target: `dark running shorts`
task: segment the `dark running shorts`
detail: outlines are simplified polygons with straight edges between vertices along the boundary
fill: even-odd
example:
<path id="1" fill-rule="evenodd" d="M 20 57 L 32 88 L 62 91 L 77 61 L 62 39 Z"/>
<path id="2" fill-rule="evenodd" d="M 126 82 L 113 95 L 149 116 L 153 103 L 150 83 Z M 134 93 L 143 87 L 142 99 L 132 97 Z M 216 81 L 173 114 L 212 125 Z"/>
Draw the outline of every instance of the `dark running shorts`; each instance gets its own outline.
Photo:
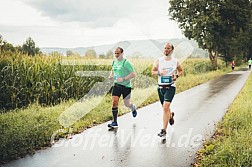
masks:
<path id="1" fill-rule="evenodd" d="M 121 97 L 119 96 L 123 95 L 123 99 L 130 99 L 131 95 L 131 88 L 127 87 L 123 85 L 117 84 L 116 83 L 113 87 L 112 94 L 112 96 L 116 96 Z"/>
<path id="2" fill-rule="evenodd" d="M 175 94 L 176 88 L 177 87 L 170 86 L 172 87 L 163 88 L 159 88 L 158 86 L 158 93 L 161 104 L 162 104 L 162 106 L 164 101 L 171 102 L 172 102 L 173 99 Z"/>

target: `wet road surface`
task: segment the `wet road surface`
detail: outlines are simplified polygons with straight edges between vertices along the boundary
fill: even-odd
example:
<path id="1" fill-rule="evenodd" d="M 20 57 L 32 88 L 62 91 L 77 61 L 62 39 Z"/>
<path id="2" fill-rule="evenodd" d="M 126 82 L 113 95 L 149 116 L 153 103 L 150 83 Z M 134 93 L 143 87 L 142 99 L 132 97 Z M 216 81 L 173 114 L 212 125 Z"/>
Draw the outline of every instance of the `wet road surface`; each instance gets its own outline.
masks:
<path id="1" fill-rule="evenodd" d="M 131 113 L 124 115 L 119 118 L 119 129 L 109 131 L 107 127 L 107 123 L 96 126 L 87 130 L 80 134 L 74 135 L 72 139 L 68 140 L 61 140 L 51 147 L 45 150 L 37 151 L 35 155 L 31 156 L 29 155 L 24 158 L 10 162 L 3 167 L 56 167 L 54 166 L 65 167 L 76 166 L 93 167 L 142 166 L 159 167 L 166 166 L 179 167 L 190 166 L 194 161 L 195 154 L 205 140 L 210 138 L 214 132 L 216 123 L 223 117 L 228 107 L 242 88 L 250 73 L 247 71 L 236 71 L 183 92 L 176 95 L 171 106 L 172 111 L 175 112 L 175 123 L 173 127 L 169 126 L 167 139 L 164 143 L 157 135 L 162 127 L 162 111 L 161 104 L 157 102 L 148 106 L 139 109 L 137 118 L 133 118 Z"/>

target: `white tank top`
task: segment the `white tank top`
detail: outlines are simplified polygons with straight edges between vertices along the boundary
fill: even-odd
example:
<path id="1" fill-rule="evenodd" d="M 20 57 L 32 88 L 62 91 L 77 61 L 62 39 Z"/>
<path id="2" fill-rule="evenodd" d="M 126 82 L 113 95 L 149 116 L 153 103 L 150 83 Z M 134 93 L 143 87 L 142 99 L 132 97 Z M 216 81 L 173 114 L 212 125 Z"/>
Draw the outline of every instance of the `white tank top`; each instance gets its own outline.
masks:
<path id="1" fill-rule="evenodd" d="M 158 71 L 162 71 L 163 70 L 165 71 L 165 75 L 161 76 L 158 76 L 158 85 L 170 85 L 176 87 L 175 83 L 176 82 L 172 81 L 172 75 L 175 74 L 176 70 L 178 66 L 178 61 L 177 59 L 172 57 L 171 60 L 168 61 L 163 58 L 165 57 L 161 57 L 160 59 L 159 57 Z"/>

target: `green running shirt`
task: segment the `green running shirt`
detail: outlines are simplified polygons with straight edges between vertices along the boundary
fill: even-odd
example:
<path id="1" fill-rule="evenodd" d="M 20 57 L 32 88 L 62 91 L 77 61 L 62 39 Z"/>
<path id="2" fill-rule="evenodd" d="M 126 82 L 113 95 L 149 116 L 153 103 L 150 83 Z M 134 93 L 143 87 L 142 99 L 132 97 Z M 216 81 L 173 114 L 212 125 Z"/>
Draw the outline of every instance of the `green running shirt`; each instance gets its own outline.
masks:
<path id="1" fill-rule="evenodd" d="M 112 64 L 112 69 L 114 76 L 114 83 L 115 83 L 126 86 L 126 87 L 130 87 L 130 88 L 132 87 L 131 82 L 130 80 L 126 80 L 122 82 L 118 82 L 117 83 L 116 78 L 122 78 L 128 75 L 132 72 L 134 72 L 134 69 L 130 61 L 124 58 L 122 60 L 118 61 L 119 60 L 114 60 Z"/>

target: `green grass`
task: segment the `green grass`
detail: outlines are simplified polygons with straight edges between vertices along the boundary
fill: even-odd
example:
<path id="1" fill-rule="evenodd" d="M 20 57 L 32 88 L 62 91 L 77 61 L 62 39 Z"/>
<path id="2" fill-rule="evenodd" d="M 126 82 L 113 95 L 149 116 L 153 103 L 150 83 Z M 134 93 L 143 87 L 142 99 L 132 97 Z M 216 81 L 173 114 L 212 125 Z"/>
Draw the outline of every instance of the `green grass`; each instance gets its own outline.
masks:
<path id="1" fill-rule="evenodd" d="M 0 150 L 5 150 L 0 152 L 0 162 L 8 161 L 16 158 L 25 156 L 27 154 L 32 154 L 37 150 L 51 145 L 50 141 L 52 134 L 58 130 L 63 129 L 66 131 L 58 134 L 57 132 L 56 139 L 63 137 L 67 137 L 70 133 L 74 134 L 79 133 L 86 129 L 101 123 L 111 120 L 112 116 L 111 111 L 111 95 L 107 95 L 100 104 L 95 107 L 92 111 L 88 113 L 68 128 L 63 127 L 60 123 L 61 114 L 72 106 L 77 104 L 87 110 L 90 106 L 85 103 L 81 103 L 76 100 L 63 101 L 61 104 L 50 107 L 43 107 L 38 104 L 29 105 L 26 109 L 16 109 L 0 114 Z M 192 66 L 184 64 L 184 67 L 187 71 L 186 75 L 178 79 L 177 84 L 177 93 L 195 86 L 222 75 L 230 71 L 230 68 L 216 71 L 210 71 L 203 66 L 200 66 L 204 69 L 199 68 L 200 72 L 194 70 Z M 145 106 L 158 100 L 156 88 L 150 80 L 150 82 L 142 75 L 137 77 L 144 80 L 145 84 L 144 88 L 140 88 L 137 86 L 133 89 L 131 101 L 135 103 L 139 107 Z M 122 105 L 122 100 L 121 98 L 119 108 L 119 115 L 122 115 L 130 111 Z M 198 60 L 188 60 L 194 63 L 203 63 L 207 60 Z M 145 75 L 150 76 L 150 68 L 146 71 Z M 98 101 L 103 97 L 96 97 L 92 101 Z M 132 82 L 138 84 L 135 80 Z M 147 67 L 145 66 L 141 68 Z"/>
<path id="2" fill-rule="evenodd" d="M 52 133 L 64 127 L 59 124 L 59 115 L 72 105 L 78 103 L 74 100 L 66 102 L 63 102 L 59 105 L 51 107 L 42 107 L 36 104 L 31 105 L 26 109 L 17 109 L 11 112 L 4 113 L 0 115 L 0 127 L 1 131 L 0 138 L 0 150 L 5 150 L 0 152 L 1 162 L 6 161 L 17 158 L 17 157 L 21 157 L 29 153 L 34 153 L 34 151 L 43 147 L 50 146 L 50 140 Z M 75 134 L 80 132 L 86 129 L 109 120 L 112 118 L 110 110 L 111 108 L 111 96 L 107 95 L 101 103 L 93 110 L 71 126 L 71 133 Z M 177 93 L 202 83 L 210 79 L 217 77 L 227 72 L 223 71 L 215 71 L 207 73 L 189 76 L 188 74 L 186 77 L 180 77 L 177 86 L 179 88 Z M 156 91 L 156 87 L 150 87 L 145 89 L 134 89 L 132 93 L 132 101 L 138 105 L 136 106 L 144 106 L 148 104 L 152 103 L 158 100 L 158 97 Z M 119 109 L 119 115 L 122 115 L 130 111 L 120 103 Z M 62 133 L 57 135 L 56 138 L 62 137 L 66 137 L 69 129 L 65 129 L 67 133 L 66 134 Z M 190 80 L 192 82 L 187 82 Z M 192 84 L 185 84 L 190 83 Z"/>
<path id="3" fill-rule="evenodd" d="M 252 167 L 252 105 L 252 91 L 251 87 L 252 83 L 252 76 L 251 74 L 245 85 L 235 100 L 229 108 L 227 113 L 221 122 L 218 124 L 216 132 L 212 139 L 208 141 L 204 144 L 204 148 L 198 151 L 198 156 L 196 164 L 200 166 L 222 166 L 226 167 L 233 166 Z"/>
<path id="4" fill-rule="evenodd" d="M 38 103 L 41 105 L 55 105 L 67 100 L 72 99 L 78 100 L 88 93 L 95 83 L 105 81 L 103 77 L 94 75 L 84 76 L 75 74 L 80 74 L 83 72 L 99 71 L 107 72 L 109 74 L 111 67 L 112 59 L 87 59 L 83 57 L 48 56 L 39 56 L 39 55 L 32 57 L 25 55 L 14 54 L 10 56 L 4 56 L 0 54 L 0 110 L 4 110 L 7 112 L 11 109 L 26 107 L 33 103 Z M 135 88 L 145 88 L 149 86 L 150 82 L 149 78 L 152 77 L 151 70 L 154 60 L 150 59 L 130 59 L 138 75 L 137 79 L 133 80 L 133 84 Z M 182 63 L 184 70 L 184 75 L 203 73 L 212 70 L 212 65 L 208 59 L 185 59 Z M 219 63 L 219 67 L 224 65 Z"/>

